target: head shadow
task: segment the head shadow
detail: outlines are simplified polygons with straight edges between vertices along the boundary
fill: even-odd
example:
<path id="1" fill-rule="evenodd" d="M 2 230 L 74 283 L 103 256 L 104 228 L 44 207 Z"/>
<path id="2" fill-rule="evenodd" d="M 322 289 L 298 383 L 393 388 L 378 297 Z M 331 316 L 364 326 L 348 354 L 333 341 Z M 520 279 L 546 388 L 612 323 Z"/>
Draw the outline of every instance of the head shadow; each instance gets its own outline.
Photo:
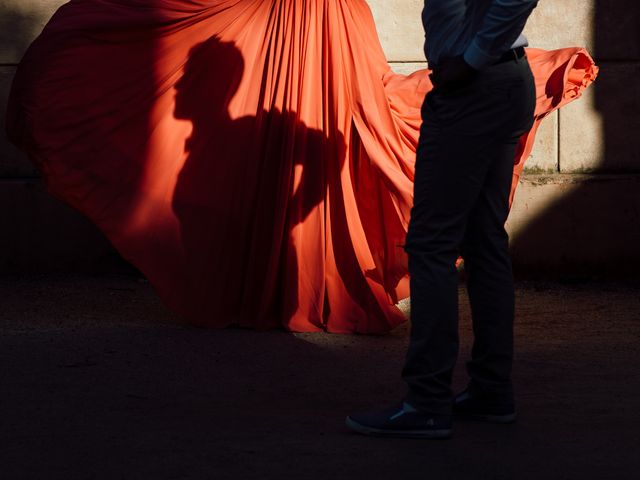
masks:
<path id="1" fill-rule="evenodd" d="M 291 233 L 301 223 L 315 220 L 325 199 L 330 172 L 342 167 L 345 149 L 343 135 L 307 127 L 297 111 L 282 111 L 272 106 L 275 102 L 267 96 L 264 78 L 244 78 L 255 70 L 245 71 L 245 60 L 237 47 L 214 36 L 192 48 L 181 78 L 176 84 L 174 117 L 192 122 L 192 132 L 185 144 L 186 159 L 179 173 L 172 200 L 173 210 L 179 222 L 185 266 L 190 273 L 187 279 L 188 298 L 195 299 L 191 317 L 203 318 L 205 324 L 215 315 L 217 324 L 255 326 L 256 318 L 262 318 L 264 327 L 278 327 L 298 310 L 298 274 L 302 266 L 298 247 Z M 234 118 L 230 112 L 232 102 L 248 114 Z"/>

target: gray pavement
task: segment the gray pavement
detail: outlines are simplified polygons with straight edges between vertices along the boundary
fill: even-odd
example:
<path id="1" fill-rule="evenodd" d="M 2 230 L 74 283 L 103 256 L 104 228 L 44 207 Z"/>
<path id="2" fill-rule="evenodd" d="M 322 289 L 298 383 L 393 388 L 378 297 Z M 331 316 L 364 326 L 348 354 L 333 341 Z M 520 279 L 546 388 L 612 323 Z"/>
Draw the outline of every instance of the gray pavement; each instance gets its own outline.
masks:
<path id="1" fill-rule="evenodd" d="M 147 282 L 128 276 L 49 275 L 0 277 L 0 479 L 373 479 L 640 479 L 640 285 L 631 283 L 518 283 L 515 378 L 520 419 L 515 425 L 456 424 L 454 438 L 446 441 L 372 439 L 349 433 L 343 425 L 344 416 L 351 411 L 394 403 L 404 391 L 399 375 L 408 333 L 406 325 L 385 336 L 354 336 L 198 329 L 182 324 L 161 305 Z M 461 289 L 461 360 L 455 378 L 456 388 L 464 387 L 464 360 L 468 358 L 471 336 L 469 306 Z"/>

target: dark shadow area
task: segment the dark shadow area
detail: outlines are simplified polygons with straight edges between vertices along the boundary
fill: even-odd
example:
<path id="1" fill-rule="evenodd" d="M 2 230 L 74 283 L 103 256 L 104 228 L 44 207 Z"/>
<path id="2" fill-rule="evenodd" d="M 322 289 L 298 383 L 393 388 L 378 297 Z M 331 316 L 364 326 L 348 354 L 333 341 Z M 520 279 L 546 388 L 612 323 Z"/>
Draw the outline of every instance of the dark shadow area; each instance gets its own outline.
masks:
<path id="1" fill-rule="evenodd" d="M 635 290 L 624 284 L 602 284 L 574 287 L 546 284 L 518 285 L 517 356 L 515 366 L 520 420 L 512 426 L 457 422 L 453 440 L 441 442 L 368 438 L 349 433 L 344 426 L 345 414 L 395 402 L 403 388 L 398 374 L 405 355 L 407 332 L 406 326 L 385 337 L 314 334 L 299 335 L 231 329 L 212 331 L 181 326 L 163 309 L 149 285 L 124 277 L 51 277 L 0 281 L 0 297 L 5 299 L 0 326 L 0 381 L 1 461 L 3 479 L 176 479 L 180 478 L 251 479 L 325 479 L 329 478 L 414 479 L 627 479 L 638 463 L 634 448 L 640 423 L 637 411 L 640 325 L 635 321 L 640 302 Z M 464 362 L 468 357 L 472 337 L 468 301 L 461 291 L 461 355 L 454 382 L 457 389 L 465 382 Z"/>
<path id="2" fill-rule="evenodd" d="M 560 200 L 553 202 L 521 231 L 512 243 L 516 272 L 521 276 L 539 275 L 544 276 L 616 277 L 620 276 L 637 278 L 640 267 L 640 256 L 637 246 L 640 242 L 640 200 L 637 193 L 640 187 L 640 149 L 637 144 L 637 133 L 640 128 L 640 3 L 634 0 L 594 0 L 594 44 L 592 53 L 600 69 L 598 78 L 579 102 L 591 102 L 602 123 L 601 144 L 602 159 L 599 165 L 565 175 L 550 177 L 524 177 L 538 190 L 549 196 L 561 196 Z M 567 123 L 562 126 L 562 137 L 574 136 L 574 142 L 586 133 L 582 131 L 580 123 L 576 123 L 573 129 Z M 560 111 L 560 122 L 567 121 Z M 562 154 L 563 138 L 560 142 L 562 170 Z M 583 111 L 588 112 L 591 106 L 586 106 Z"/>
<path id="3" fill-rule="evenodd" d="M 121 273 L 136 276 L 142 275 L 131 264 L 125 261 L 113 247 L 102 232 L 88 219 L 61 200 L 51 196 L 47 191 L 43 181 L 37 178 L 0 180 L 0 223 L 4 234 L 0 236 L 0 276 L 25 273 L 80 272 L 92 274 Z"/>
<path id="4" fill-rule="evenodd" d="M 12 62 L 22 59 L 15 75 L 6 112 L 1 112 L 6 119 L 7 138 L 29 156 L 33 166 L 29 169 L 12 164 L 3 172 L 7 178 L 0 178 L 3 209 L 0 216 L 4 230 L 11 233 L 1 239 L 0 273 L 73 271 L 98 273 L 115 272 L 139 275 L 138 271 L 121 257 L 98 228 L 85 217 L 95 217 L 95 212 L 87 212 L 78 197 L 91 196 L 93 187 L 102 188 L 100 178 L 120 169 L 122 163 L 130 162 L 119 145 L 123 131 L 137 131 L 140 140 L 134 149 L 141 159 L 150 129 L 144 119 L 149 116 L 152 105 L 141 112 L 144 120 L 122 121 L 122 115 L 112 115 L 115 108 L 129 104 L 127 85 L 132 75 L 137 75 L 138 84 L 151 91 L 156 82 L 153 70 L 156 42 L 132 35 L 129 42 L 118 41 L 118 34 L 105 26 L 122 15 L 112 3 L 75 2 L 62 5 L 45 27 L 42 35 L 33 40 L 47 10 L 53 11 L 59 0 L 48 5 L 26 6 L 13 10 L 11 5 L 3 6 L 0 21 L 0 40 L 4 41 L 3 50 L 11 52 Z M 37 179 L 36 168 L 41 169 L 40 152 L 33 146 L 40 144 L 31 137 L 34 125 L 46 124 L 47 152 L 61 148 L 72 153 L 64 166 L 70 174 L 57 176 L 74 194 L 64 196 L 44 179 Z M 82 193 L 75 183 L 81 184 L 73 172 L 82 171 L 86 159 L 92 159 L 94 172 L 85 179 L 86 189 Z M 83 136 L 90 139 L 82 142 L 86 150 L 80 153 L 74 139 Z M 32 118 L 36 105 L 39 109 L 35 124 Z M 82 48 L 83 44 L 92 48 L 92 55 Z M 143 175 L 141 167 L 132 177 Z M 98 125 L 99 129 L 89 129 L 86 125 Z M 136 182 L 135 177 L 121 180 Z M 43 95 L 47 90 L 56 94 Z M 100 122 L 93 121 L 95 117 L 102 118 Z"/>
<path id="5" fill-rule="evenodd" d="M 301 248 L 291 233 L 326 197 L 330 170 L 342 168 L 333 160 L 344 158 L 344 140 L 336 128 L 336 138 L 328 138 L 322 131 L 308 128 L 295 112 L 262 109 L 254 116 L 231 118 L 229 108 L 243 76 L 244 62 L 241 52 L 232 44 L 212 37 L 191 50 L 183 75 L 176 85 L 175 118 L 189 120 L 193 125 L 192 133 L 185 146 L 188 157 L 179 175 L 173 198 L 173 207 L 180 224 L 188 284 L 175 287 L 183 289 L 185 304 L 180 307 L 194 318 L 228 319 L 227 323 L 256 326 L 256 319 L 261 319 L 263 328 L 277 327 L 290 318 L 299 306 L 296 301 L 300 267 L 297 252 Z M 323 255 L 315 249 L 309 262 L 317 262 Z M 318 230 L 316 238 L 320 245 L 324 233 Z M 256 89 L 270 87 L 255 85 Z"/>
<path id="6" fill-rule="evenodd" d="M 603 159 L 596 171 L 610 173 L 640 173 L 640 147 L 636 145 L 640 124 L 640 2 L 633 0 L 595 0 L 594 50 L 593 54 L 596 61 L 601 67 L 599 78 L 594 85 L 594 107 L 601 116 L 604 140 Z"/>

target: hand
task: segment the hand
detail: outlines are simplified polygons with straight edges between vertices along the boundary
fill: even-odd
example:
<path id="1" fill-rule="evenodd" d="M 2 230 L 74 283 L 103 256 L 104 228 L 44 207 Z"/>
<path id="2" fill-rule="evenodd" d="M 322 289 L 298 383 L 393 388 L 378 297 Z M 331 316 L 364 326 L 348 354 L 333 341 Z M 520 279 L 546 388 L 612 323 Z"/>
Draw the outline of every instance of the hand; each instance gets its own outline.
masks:
<path id="1" fill-rule="evenodd" d="M 464 60 L 463 56 L 458 56 L 447 59 L 440 65 L 434 68 L 430 76 L 434 89 L 441 90 L 451 90 L 466 85 L 475 77 L 477 70 L 472 67 Z"/>

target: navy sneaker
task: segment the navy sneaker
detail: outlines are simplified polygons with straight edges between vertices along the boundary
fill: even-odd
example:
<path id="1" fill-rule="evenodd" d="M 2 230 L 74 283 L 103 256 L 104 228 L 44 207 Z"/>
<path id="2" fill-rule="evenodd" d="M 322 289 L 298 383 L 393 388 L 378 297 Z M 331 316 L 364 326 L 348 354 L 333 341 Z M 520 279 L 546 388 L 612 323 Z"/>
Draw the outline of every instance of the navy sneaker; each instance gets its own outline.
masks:
<path id="1" fill-rule="evenodd" d="M 448 415 L 436 415 L 418 411 L 406 402 L 386 410 L 352 414 L 346 418 L 346 425 L 355 432 L 366 435 L 396 437 L 438 439 L 443 439 L 451 437 L 452 431 L 452 417 Z"/>
<path id="2" fill-rule="evenodd" d="M 458 420 L 475 420 L 505 424 L 516 422 L 516 414 L 513 402 L 509 401 L 503 401 L 499 399 L 485 396 L 480 396 L 472 395 L 467 388 L 455 397 L 453 407 L 454 417 Z"/>

